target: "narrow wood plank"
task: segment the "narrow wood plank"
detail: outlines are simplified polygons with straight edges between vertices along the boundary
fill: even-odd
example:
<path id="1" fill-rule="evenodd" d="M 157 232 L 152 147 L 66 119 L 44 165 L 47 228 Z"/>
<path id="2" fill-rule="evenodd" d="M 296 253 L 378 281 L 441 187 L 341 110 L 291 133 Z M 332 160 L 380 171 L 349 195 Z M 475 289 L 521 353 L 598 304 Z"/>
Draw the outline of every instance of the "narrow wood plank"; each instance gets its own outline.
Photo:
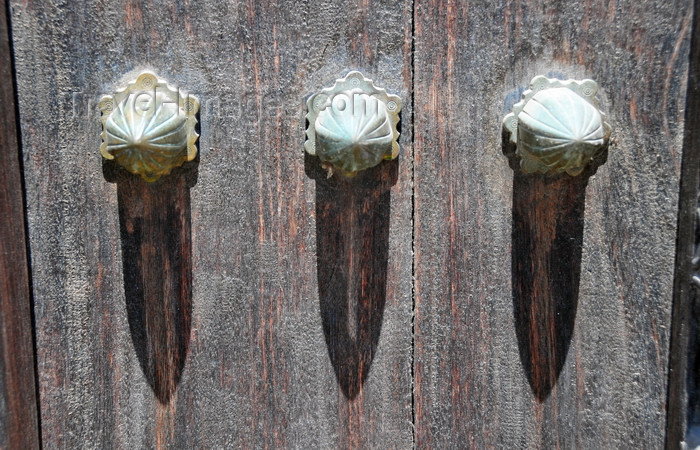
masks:
<path id="1" fill-rule="evenodd" d="M 0 117 L 0 212 L 0 301 L 0 390 L 0 448 L 21 448 L 30 449 L 39 447 L 39 434 L 35 377 L 34 350 L 32 339 L 31 296 L 28 271 L 28 256 L 26 252 L 24 205 L 23 199 L 14 86 L 7 15 L 8 10 L 6 2 L 2 0 L 0 4 L 0 103 L 3 107 Z"/>
<path id="2" fill-rule="evenodd" d="M 442 448 L 458 445 L 480 448 L 658 448 L 664 445 L 675 232 L 692 7 L 691 0 L 672 2 L 593 1 L 567 4 L 555 1 L 474 3 L 436 0 L 417 0 L 415 20 L 415 244 L 416 314 L 415 318 L 416 442 L 418 448 Z M 572 328 L 560 326 L 552 342 L 571 336 L 566 356 L 550 392 L 533 393 L 517 342 L 522 323 L 512 294 L 514 259 L 526 260 L 513 233 L 519 216 L 537 213 L 516 201 L 539 190 L 523 191 L 502 153 L 501 121 L 535 75 L 595 80 L 600 84 L 602 106 L 615 130 L 616 144 L 610 147 L 608 159 L 586 185 L 578 297 L 567 299 L 576 308 Z"/>
<path id="3" fill-rule="evenodd" d="M 149 448 L 409 448 L 411 445 L 411 1 L 375 3 L 363 1 L 296 2 L 218 1 L 154 4 L 134 1 L 12 2 L 31 247 L 32 253 L 43 439 L 47 447 Z M 127 72 L 132 76 L 145 67 L 199 97 L 202 102 L 198 181 L 191 187 L 192 316 L 187 354 L 177 388 L 164 403 L 156 398 L 138 357 L 131 331 L 122 262 L 129 256 L 121 249 L 119 184 L 104 180 L 98 151 L 101 133 L 96 104 L 99 96 L 123 85 Z M 343 233 L 358 233 L 352 247 L 370 267 L 386 267 L 384 302 L 380 330 L 373 315 L 365 328 L 372 336 L 331 342 L 331 349 L 353 349 L 353 344 L 375 342 L 369 369 L 353 370 L 364 384 L 337 376 L 323 327 L 328 318 L 318 278 L 325 269 L 317 266 L 332 249 L 317 249 L 319 226 L 324 234 L 333 221 L 315 217 L 326 205 L 337 208 L 344 195 L 305 174 L 305 98 L 355 68 L 405 101 L 396 184 L 382 191 L 381 183 L 369 183 L 370 206 L 389 209 L 372 213 L 355 225 L 348 223 Z M 376 243 L 387 248 L 374 262 L 363 246 Z M 358 389 L 346 397 L 342 378 Z M 371 231 L 378 239 L 364 243 L 359 236 Z M 355 277 L 367 274 L 352 267 L 340 266 Z M 361 317 L 364 299 L 354 298 Z"/>
<path id="4" fill-rule="evenodd" d="M 699 2 L 695 0 L 694 8 L 685 114 L 685 123 L 680 191 L 673 301 L 673 309 L 669 377 L 666 449 L 681 449 L 681 443 L 686 440 L 690 449 L 700 444 L 700 371 L 700 352 L 700 337 L 698 333 L 700 322 L 700 285 L 691 280 L 698 275 L 699 237 L 698 209 L 700 205 L 700 15 L 698 11 Z M 688 427 L 694 427 L 690 433 Z"/>

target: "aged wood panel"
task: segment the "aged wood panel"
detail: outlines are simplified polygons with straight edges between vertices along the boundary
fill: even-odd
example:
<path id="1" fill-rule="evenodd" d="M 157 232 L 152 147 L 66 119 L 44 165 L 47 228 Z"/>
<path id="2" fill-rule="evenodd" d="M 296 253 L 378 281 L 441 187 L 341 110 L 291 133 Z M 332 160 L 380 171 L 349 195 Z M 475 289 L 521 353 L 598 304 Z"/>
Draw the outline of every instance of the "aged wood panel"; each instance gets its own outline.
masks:
<path id="1" fill-rule="evenodd" d="M 415 363 L 416 447 L 450 448 L 455 446 L 519 448 L 658 448 L 664 445 L 675 234 L 692 9 L 691 1 L 479 2 L 417 0 L 415 15 Z M 535 74 L 573 78 L 594 78 L 601 86 L 602 107 L 616 131 L 607 161 L 583 186 L 586 198 L 572 197 L 583 211 L 583 224 L 575 222 L 576 211 L 549 212 L 540 202 L 528 210 L 523 200 L 550 202 L 550 208 L 565 208 L 561 193 L 571 189 L 537 177 L 524 180 L 512 172 L 502 151 L 501 121 Z M 518 261 L 543 266 L 542 255 L 522 255 L 528 236 L 550 243 L 562 238 L 555 232 L 547 242 L 542 234 L 552 232 L 551 224 L 568 216 L 572 227 L 583 225 L 579 261 L 574 242 L 569 256 L 562 255 L 559 264 L 580 264 L 578 294 L 573 290 L 559 317 L 539 301 L 533 310 L 557 332 L 546 345 L 568 350 L 560 368 L 557 356 L 525 344 L 543 322 L 523 320 L 523 298 L 514 303 L 514 295 L 530 294 L 532 302 L 542 298 L 537 287 L 550 289 L 556 269 L 565 275 L 557 282 L 568 283 L 577 276 L 564 273 L 573 267 L 552 267 L 548 280 L 539 271 L 530 290 L 517 288 Z M 560 196 L 547 200 L 543 191 L 555 187 Z M 537 209 L 545 216 L 542 224 L 537 223 Z M 533 373 L 533 365 L 546 372 Z"/>
<path id="2" fill-rule="evenodd" d="M 9 32 L 7 21 L 7 3 L 3 0 L 0 3 L 0 103 L 3 107 L 0 117 L 0 212 L 0 283 L 0 340 L 0 448 L 39 448 L 39 434 L 35 377 L 34 350 L 32 339 L 31 294 L 29 282 L 28 257 L 26 250 L 24 209 L 15 99 Z"/>
<path id="3" fill-rule="evenodd" d="M 264 2 L 186 1 L 170 2 L 102 1 L 74 2 L 58 0 L 45 2 L 15 1 L 12 8 L 33 273 L 43 442 L 47 448 L 145 448 L 173 446 L 183 448 L 409 448 L 412 444 L 411 409 L 411 77 L 411 2 Z M 149 191 L 134 180 L 105 180 L 98 151 L 101 131 L 96 104 L 99 95 L 119 87 L 122 76 L 147 67 L 202 99 L 197 182 L 188 189 L 177 183 L 167 190 L 165 180 Z M 355 68 L 404 99 L 400 158 L 350 182 L 319 179 L 315 162 L 303 156 L 305 98 Z M 177 239 L 183 252 L 189 238 L 191 246 L 191 330 L 182 369 L 177 362 L 188 320 L 149 322 L 159 305 L 157 295 L 140 310 L 131 283 L 156 261 L 177 261 L 187 277 L 187 263 L 174 254 L 146 255 L 131 275 L 122 269 L 138 252 Z M 142 216 L 149 226 L 148 243 L 136 240 L 127 225 Z M 170 364 L 138 356 L 152 349 L 176 356 Z M 160 380 L 140 366 L 170 370 Z M 148 292 L 166 291 L 180 278 L 173 278 Z M 159 222 L 180 224 L 162 229 L 163 238 L 154 234 Z M 142 329 L 165 332 L 160 342 Z M 370 274 L 356 265 L 357 260 L 378 271 Z M 160 282 L 150 274 L 143 283 Z M 165 299 L 160 306 L 178 309 Z"/>
<path id="4" fill-rule="evenodd" d="M 695 0 L 694 8 L 685 117 L 685 123 L 679 204 L 678 229 L 677 233 L 672 325 L 668 396 L 668 416 L 666 448 L 673 449 L 680 448 L 681 442 L 685 441 L 690 449 L 700 445 L 699 427 L 700 421 L 700 352 L 700 306 L 698 269 L 700 265 L 700 226 L 698 220 L 700 208 L 700 17 L 698 13 L 699 1 Z"/>

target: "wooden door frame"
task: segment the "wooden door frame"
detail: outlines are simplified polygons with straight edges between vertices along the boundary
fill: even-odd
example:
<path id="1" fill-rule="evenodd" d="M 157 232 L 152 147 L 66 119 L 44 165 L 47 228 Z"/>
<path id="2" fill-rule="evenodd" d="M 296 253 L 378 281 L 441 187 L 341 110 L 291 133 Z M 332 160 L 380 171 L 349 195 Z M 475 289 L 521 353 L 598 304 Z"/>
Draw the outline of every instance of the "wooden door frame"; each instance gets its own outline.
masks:
<path id="1" fill-rule="evenodd" d="M 26 231 L 25 210 L 18 115 L 13 57 L 9 27 L 9 6 L 5 0 L 0 0 L 0 104 L 4 105 L 0 113 L 0 212 L 0 268 L 0 317 L 0 381 L 0 394 L 3 398 L 4 409 L 0 411 L 0 448 L 39 448 L 41 440 L 38 413 L 35 356 L 33 333 L 33 311 Z"/>

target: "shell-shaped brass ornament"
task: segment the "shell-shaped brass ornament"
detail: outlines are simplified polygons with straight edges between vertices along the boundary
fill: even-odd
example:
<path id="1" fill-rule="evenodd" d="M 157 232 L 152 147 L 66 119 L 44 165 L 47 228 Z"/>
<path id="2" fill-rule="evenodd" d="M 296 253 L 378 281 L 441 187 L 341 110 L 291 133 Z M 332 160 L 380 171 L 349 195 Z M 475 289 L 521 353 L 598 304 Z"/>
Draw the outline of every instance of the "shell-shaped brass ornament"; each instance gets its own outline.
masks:
<path id="1" fill-rule="evenodd" d="M 366 79 L 360 72 L 352 71 L 344 78 L 336 80 L 335 85 L 311 96 L 307 102 L 307 139 L 305 146 L 307 153 L 318 156 L 331 177 L 334 169 L 349 177 L 354 176 L 358 171 L 377 166 L 382 160 L 397 158 L 399 151 L 397 125 L 402 102 L 398 96 L 387 94 L 386 90 L 375 87 L 371 79 Z"/>
<path id="2" fill-rule="evenodd" d="M 172 169 L 181 166 L 184 162 L 193 160 L 197 153 L 196 141 L 198 137 L 195 127 L 197 123 L 196 115 L 199 109 L 199 100 L 195 97 L 168 85 L 167 81 L 160 79 L 153 73 L 146 71 L 141 74 L 125 88 L 112 95 L 102 97 L 99 104 L 103 126 L 101 152 L 102 156 L 107 159 L 114 159 L 130 172 L 139 175 L 148 182 L 156 181 L 162 176 L 170 173 Z"/>
<path id="3" fill-rule="evenodd" d="M 521 169 L 526 173 L 567 173 L 572 176 L 579 175 L 590 161 L 607 146 L 612 129 L 605 121 L 605 115 L 598 109 L 599 101 L 596 95 L 599 86 L 592 80 L 559 80 L 538 76 L 532 79 L 529 90 L 524 92 L 522 100 L 514 105 L 513 112 L 507 115 L 503 122 L 504 128 L 510 132 L 510 140 L 517 145 L 516 153 L 520 158 Z"/>

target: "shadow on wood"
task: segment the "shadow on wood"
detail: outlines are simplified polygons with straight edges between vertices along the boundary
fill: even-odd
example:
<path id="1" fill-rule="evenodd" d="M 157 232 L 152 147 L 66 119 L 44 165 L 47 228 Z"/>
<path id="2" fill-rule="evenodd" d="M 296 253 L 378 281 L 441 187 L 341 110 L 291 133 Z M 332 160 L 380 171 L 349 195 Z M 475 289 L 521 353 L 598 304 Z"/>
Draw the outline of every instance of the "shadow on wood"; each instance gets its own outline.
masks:
<path id="1" fill-rule="evenodd" d="M 39 389 L 36 361 L 50 350 L 41 348 L 41 356 L 37 354 L 37 347 L 32 328 L 39 325 L 33 314 L 31 273 L 28 256 L 23 190 L 21 138 L 18 128 L 19 119 L 15 101 L 16 89 L 13 80 L 14 71 L 11 38 L 8 26 L 9 7 L 5 0 L 0 0 L 0 102 L 3 106 L 0 116 L 0 224 L 0 448 L 40 448 L 41 438 L 37 398 Z"/>
<path id="2" fill-rule="evenodd" d="M 585 193 L 589 178 L 607 158 L 607 148 L 579 176 L 559 175 L 525 174 L 520 170 L 519 161 L 515 155 L 515 147 L 504 133 L 503 140 L 503 151 L 509 159 L 509 164 L 514 171 L 512 209 L 512 237 L 511 264 L 513 308 L 521 362 L 534 395 L 540 403 L 549 396 L 558 379 L 564 365 L 573 334 L 578 301 L 584 226 Z"/>
<path id="3" fill-rule="evenodd" d="M 350 401 L 357 396 L 369 373 L 379 340 L 386 297 L 391 195 L 390 190 L 398 178 L 398 160 L 386 161 L 375 167 L 359 173 L 349 180 L 338 173 L 329 179 L 318 158 L 306 155 L 305 163 L 307 176 L 316 180 L 316 232 L 318 289 L 322 322 L 329 356 L 342 392 Z"/>
<path id="4" fill-rule="evenodd" d="M 157 399 L 163 404 L 167 404 L 177 388 L 185 363 L 190 336 L 192 305 L 191 218 L 189 189 L 196 183 L 198 158 L 153 183 L 148 183 L 118 166 L 114 161 L 103 161 L 103 172 L 108 181 L 117 183 L 125 297 L 131 336 L 141 367 Z"/>

